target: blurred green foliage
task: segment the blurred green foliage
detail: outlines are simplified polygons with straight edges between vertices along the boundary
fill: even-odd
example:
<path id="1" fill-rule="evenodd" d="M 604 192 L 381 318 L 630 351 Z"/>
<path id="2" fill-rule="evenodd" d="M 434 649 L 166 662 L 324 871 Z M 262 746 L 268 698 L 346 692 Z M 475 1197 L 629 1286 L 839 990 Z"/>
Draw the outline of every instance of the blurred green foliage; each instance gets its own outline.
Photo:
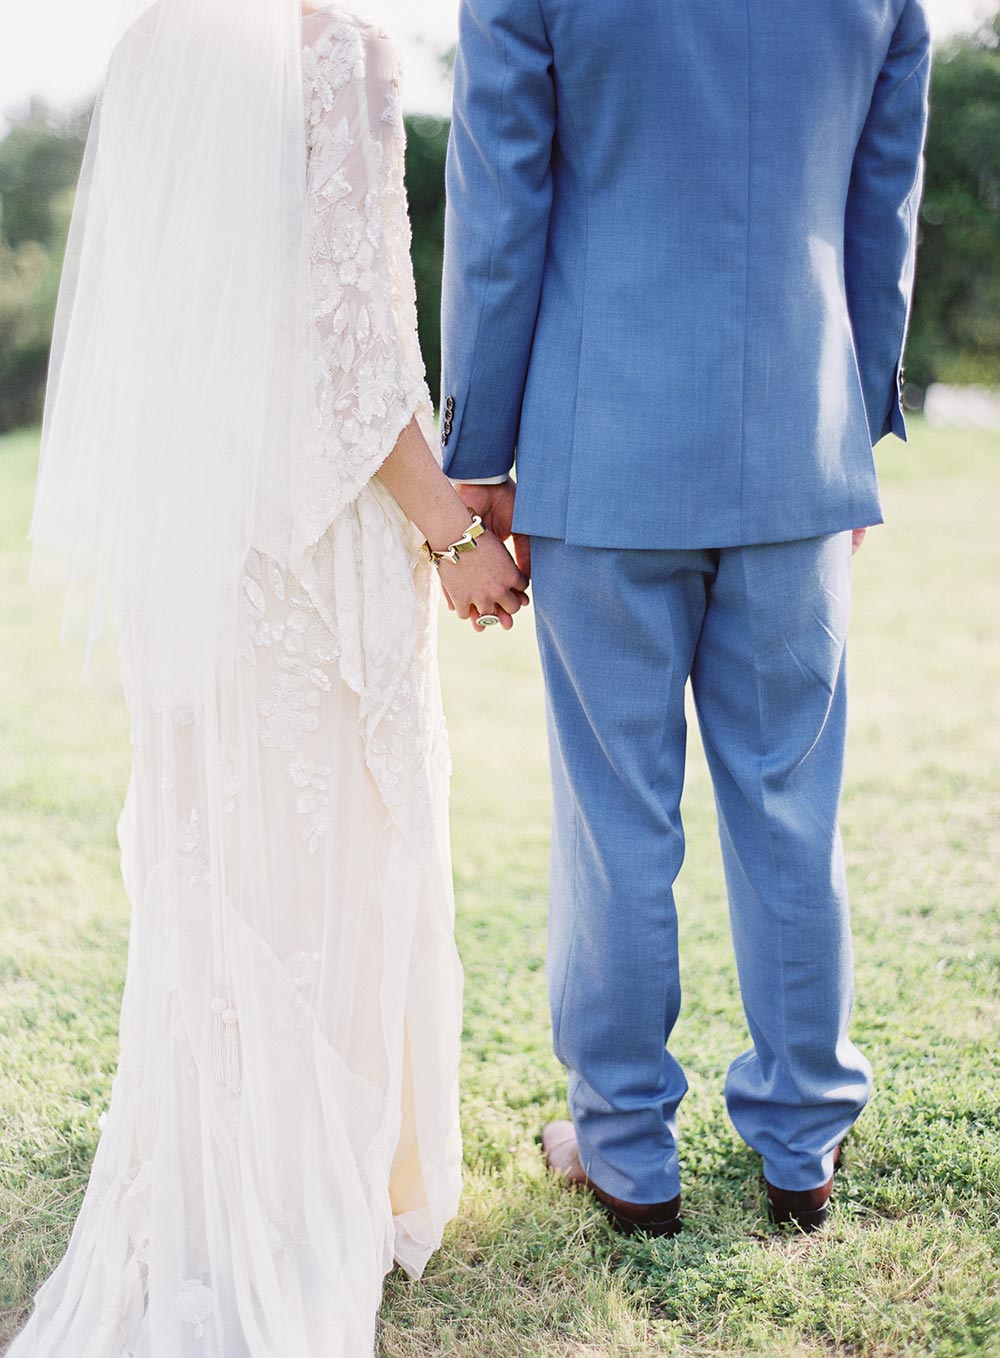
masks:
<path id="1" fill-rule="evenodd" d="M 934 380 L 1000 385 L 1000 14 L 974 37 L 954 39 L 936 51 L 932 80 L 932 113 L 927 146 L 927 164 L 914 309 L 907 356 L 909 378 L 922 387 Z"/>
<path id="2" fill-rule="evenodd" d="M 88 112 L 59 116 L 40 101 L 34 101 L 23 115 L 16 120 L 0 145 L 0 205 L 4 240 L 12 249 L 31 241 L 45 246 L 62 244 L 65 213 L 63 205 L 66 192 L 72 188 L 77 178 L 90 116 Z"/>
<path id="3" fill-rule="evenodd" d="M 417 290 L 419 330 L 430 389 L 436 403 L 440 390 L 440 286 L 444 239 L 444 167 L 449 131 L 448 121 L 438 118 L 416 116 L 407 118 L 406 178 L 413 234 L 412 252 Z"/>
<path id="4" fill-rule="evenodd" d="M 58 282 L 58 261 L 50 250 L 33 240 L 13 249 L 0 238 L 0 430 L 12 429 L 35 421 L 40 410 L 43 395 L 51 326 Z"/>
<path id="5" fill-rule="evenodd" d="M 75 183 L 83 150 L 89 116 L 79 114 L 59 117 L 37 101 L 15 122 L 0 145 L 0 431 L 37 420 L 41 408 L 52 323 Z"/>
<path id="6" fill-rule="evenodd" d="M 1000 385 L 1000 14 L 975 35 L 954 39 L 938 50 L 932 78 L 932 112 L 917 284 L 907 360 L 909 378 L 921 388 L 934 380 Z M 73 191 L 86 136 L 87 115 L 57 115 L 37 101 L 15 120 L 0 144 L 0 431 L 35 421 L 41 411 L 52 319 Z M 440 279 L 444 229 L 444 168 L 449 124 L 440 118 L 408 117 L 407 181 L 411 210 L 420 331 L 431 391 L 436 397 L 440 386 Z"/>
<path id="7" fill-rule="evenodd" d="M 87 136 L 89 112 L 61 116 L 37 100 L 12 125 L 0 144 L 0 432 L 37 421 L 43 401 L 50 337 L 75 185 Z M 413 233 L 413 254 L 418 293 L 418 317 L 430 388 L 436 397 L 440 384 L 440 280 L 444 230 L 444 165 L 448 136 L 448 121 L 432 117 L 408 117 L 407 177 Z"/>

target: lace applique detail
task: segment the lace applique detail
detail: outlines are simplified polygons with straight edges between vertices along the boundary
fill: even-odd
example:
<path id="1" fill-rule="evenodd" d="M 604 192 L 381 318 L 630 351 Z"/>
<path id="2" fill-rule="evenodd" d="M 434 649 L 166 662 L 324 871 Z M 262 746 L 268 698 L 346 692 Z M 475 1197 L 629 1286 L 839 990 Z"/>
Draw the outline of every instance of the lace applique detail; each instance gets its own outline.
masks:
<path id="1" fill-rule="evenodd" d="M 316 950 L 300 949 L 290 954 L 284 961 L 284 969 L 298 992 L 295 1003 L 300 1004 L 304 995 L 310 991 L 319 976 L 321 957 L 321 953 Z"/>
<path id="2" fill-rule="evenodd" d="M 174 1298 L 174 1308 L 181 1321 L 193 1327 L 197 1338 L 204 1338 L 205 1324 L 214 1311 L 214 1296 L 212 1290 L 199 1280 L 188 1280 L 183 1283 Z"/>
<path id="3" fill-rule="evenodd" d="M 375 29 L 333 15 L 321 39 L 305 55 L 311 317 L 313 325 L 314 440 L 303 456 L 304 488 L 299 500 L 299 533 L 312 544 L 370 478 L 418 407 L 430 406 L 416 334 L 415 292 L 409 255 L 410 231 L 403 180 L 404 134 L 397 77 L 377 95 L 384 103 L 370 108 L 366 73 L 370 52 L 386 39 Z"/>
<path id="4" fill-rule="evenodd" d="M 207 849 L 205 845 L 200 816 L 197 808 L 192 808 L 188 816 L 178 821 L 177 832 L 177 848 L 182 862 L 184 875 L 192 886 L 207 886 L 211 880 L 211 871 Z"/>
<path id="5" fill-rule="evenodd" d="M 247 769 L 245 755 L 234 745 L 222 745 L 223 791 L 226 798 L 226 811 L 231 814 L 235 811 L 237 797 L 245 786 Z"/>
<path id="6" fill-rule="evenodd" d="M 382 123 L 395 128 L 401 128 L 403 124 L 402 106 L 400 92 L 398 84 L 394 83 L 393 87 L 386 95 L 386 106 L 382 114 Z"/>
<path id="7" fill-rule="evenodd" d="M 286 1212 L 266 1224 L 269 1243 L 274 1253 L 285 1253 L 308 1244 L 309 1238 L 303 1218 L 298 1213 Z"/>
<path id="8" fill-rule="evenodd" d="M 307 820 L 302 836 L 310 853 L 315 853 L 320 846 L 321 840 L 331 829 L 328 812 L 331 802 L 329 791 L 333 770 L 329 765 L 319 764 L 312 760 L 299 758 L 292 761 L 288 766 L 288 773 L 294 786 L 299 790 L 296 800 L 296 811 Z"/>
<path id="9" fill-rule="evenodd" d="M 258 649 L 269 650 L 279 673 L 258 705 L 261 744 L 266 748 L 294 755 L 301 738 L 320 729 L 322 700 L 337 677 L 334 669 L 340 652 L 335 638 L 304 590 L 287 579 L 274 561 L 252 552 L 243 583 L 244 604 L 243 633 L 239 654 L 256 666 Z M 298 756 L 287 763 L 287 775 L 296 794 L 295 810 L 303 819 L 302 839 L 309 853 L 316 853 L 331 828 L 329 817 L 331 766 Z M 227 787 L 232 799 L 243 785 L 243 765 L 233 767 Z M 262 582 L 266 578 L 271 598 L 270 604 Z M 280 602 L 285 607 L 279 614 L 274 606 Z"/>
<path id="10" fill-rule="evenodd" d="M 122 1290 L 117 1290 L 108 1294 L 105 1299 L 99 1317 L 101 1322 L 106 1325 L 119 1325 L 126 1313 L 128 1300 L 127 1296 Z"/>
<path id="11" fill-rule="evenodd" d="M 274 686 L 272 698 L 260 700 L 260 713 L 264 720 L 261 736 L 262 743 L 268 747 L 293 752 L 300 737 L 308 732 L 316 732 L 320 721 L 314 709 L 320 706 L 319 686 L 313 686 L 308 672 L 300 670 L 296 673 L 281 677 Z"/>
<path id="12" fill-rule="evenodd" d="M 363 80 L 365 75 L 364 49 L 362 36 L 356 24 L 336 19 L 316 43 L 304 47 L 302 55 L 308 130 L 314 128 L 333 107 L 338 94 L 352 80 Z"/>
<path id="13" fill-rule="evenodd" d="M 258 711 L 261 719 L 260 740 L 265 747 L 293 754 L 302 735 L 318 730 L 321 695 L 331 688 L 330 667 L 337 661 L 338 649 L 335 639 L 306 594 L 297 587 L 290 588 L 277 564 L 253 551 L 248 561 L 243 583 L 242 636 L 238 654 L 256 665 L 256 650 L 267 647 L 272 653 L 279 672 L 267 696 L 258 700 Z M 270 613 L 262 582 L 265 572 L 273 599 L 287 606 L 283 617 Z M 317 817 L 309 835 L 310 844 L 326 831 L 321 819 Z M 321 806 L 310 801 L 309 815 L 316 816 Z"/>

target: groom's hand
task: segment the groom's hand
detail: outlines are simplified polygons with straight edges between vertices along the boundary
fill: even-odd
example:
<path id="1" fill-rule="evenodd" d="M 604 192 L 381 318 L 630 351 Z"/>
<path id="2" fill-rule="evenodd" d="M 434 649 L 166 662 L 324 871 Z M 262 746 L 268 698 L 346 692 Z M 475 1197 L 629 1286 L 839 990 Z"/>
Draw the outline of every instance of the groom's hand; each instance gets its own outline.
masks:
<path id="1" fill-rule="evenodd" d="M 456 491 L 472 513 L 480 516 L 486 528 L 505 542 L 511 535 L 515 502 L 516 486 L 513 480 L 509 479 L 499 484 L 456 484 Z"/>
<path id="2" fill-rule="evenodd" d="M 511 538 L 516 494 L 516 483 L 510 478 L 505 482 L 493 485 L 457 483 L 456 490 L 472 513 L 480 516 L 485 526 L 504 542 Z M 523 535 L 514 535 L 513 549 L 516 561 L 523 574 L 530 579 L 531 570 L 530 553 L 530 539 Z"/>
<path id="3" fill-rule="evenodd" d="M 868 528 L 852 529 L 852 555 L 858 552 L 864 543 L 868 532 Z"/>

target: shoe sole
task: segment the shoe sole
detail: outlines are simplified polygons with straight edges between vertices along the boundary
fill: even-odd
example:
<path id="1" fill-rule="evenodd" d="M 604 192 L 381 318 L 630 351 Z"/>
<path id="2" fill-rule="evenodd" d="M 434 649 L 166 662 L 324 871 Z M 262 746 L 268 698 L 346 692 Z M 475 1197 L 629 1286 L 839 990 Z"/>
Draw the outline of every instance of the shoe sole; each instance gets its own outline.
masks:
<path id="1" fill-rule="evenodd" d="M 829 1205 L 825 1205 L 819 1208 L 797 1212 L 776 1208 L 768 1199 L 768 1216 L 771 1223 L 775 1225 L 794 1225 L 804 1233 L 810 1233 L 818 1230 L 826 1224 L 829 1214 Z"/>
<path id="2" fill-rule="evenodd" d="M 678 1216 L 658 1221 L 638 1222 L 624 1216 L 613 1209 L 601 1204 L 616 1230 L 625 1235 L 643 1235 L 659 1238 L 669 1238 L 677 1235 L 682 1230 L 682 1218 Z"/>

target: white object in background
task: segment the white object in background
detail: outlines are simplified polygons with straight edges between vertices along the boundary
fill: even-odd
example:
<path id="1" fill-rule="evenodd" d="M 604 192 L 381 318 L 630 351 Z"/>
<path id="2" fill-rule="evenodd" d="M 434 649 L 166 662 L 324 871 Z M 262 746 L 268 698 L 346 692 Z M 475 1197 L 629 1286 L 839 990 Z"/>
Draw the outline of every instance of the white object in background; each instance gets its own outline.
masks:
<path id="1" fill-rule="evenodd" d="M 1000 391 L 974 386 L 956 386 L 936 383 L 929 386 L 925 396 L 923 410 L 927 422 L 934 427 L 993 429 L 1000 428 Z"/>

